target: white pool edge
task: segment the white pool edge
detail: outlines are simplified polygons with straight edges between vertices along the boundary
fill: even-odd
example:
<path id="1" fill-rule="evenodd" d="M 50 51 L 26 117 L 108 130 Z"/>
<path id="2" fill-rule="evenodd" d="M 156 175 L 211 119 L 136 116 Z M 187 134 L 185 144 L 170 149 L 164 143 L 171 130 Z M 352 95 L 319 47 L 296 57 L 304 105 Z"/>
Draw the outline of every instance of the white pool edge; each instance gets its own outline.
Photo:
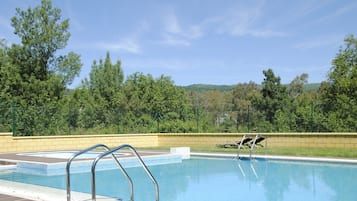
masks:
<path id="1" fill-rule="evenodd" d="M 272 155 L 253 155 L 252 158 L 255 159 L 264 159 L 279 160 L 300 161 L 320 162 L 335 163 L 344 163 L 357 164 L 357 159 L 343 158 L 337 158 L 317 157 L 312 157 L 292 156 Z M 237 157 L 237 154 L 225 153 L 213 153 L 195 152 L 191 152 L 191 156 L 213 157 L 235 158 Z M 251 157 L 247 154 L 240 154 L 240 157 L 245 158 L 249 158 Z"/>

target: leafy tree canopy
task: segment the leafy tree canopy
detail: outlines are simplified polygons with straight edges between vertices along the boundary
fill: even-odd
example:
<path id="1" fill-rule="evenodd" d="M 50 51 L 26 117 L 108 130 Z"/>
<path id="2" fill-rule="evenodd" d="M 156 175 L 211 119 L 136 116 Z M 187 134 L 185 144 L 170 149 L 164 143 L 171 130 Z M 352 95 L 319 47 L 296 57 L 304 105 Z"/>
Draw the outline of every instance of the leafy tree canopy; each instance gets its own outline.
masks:
<path id="1" fill-rule="evenodd" d="M 322 85 L 321 89 L 322 95 L 322 103 L 324 111 L 329 118 L 328 124 L 331 130 L 350 131 L 357 131 L 357 39 L 352 35 L 345 38 L 345 45 L 340 48 L 339 52 L 332 62 L 332 67 L 328 75 L 328 81 Z"/>
<path id="2" fill-rule="evenodd" d="M 287 99 L 287 91 L 286 87 L 281 84 L 280 81 L 280 77 L 275 75 L 272 69 L 267 69 L 269 70 L 264 70 L 263 73 L 265 77 L 263 82 L 262 83 L 262 88 L 261 93 L 262 97 L 259 99 L 255 99 L 254 104 L 257 109 L 264 113 L 266 118 L 269 122 L 273 124 L 274 122 L 275 114 L 280 110 L 284 110 L 284 107 L 287 107 L 286 103 Z"/>
<path id="3" fill-rule="evenodd" d="M 60 96 L 65 89 L 67 84 L 71 84 L 73 80 L 79 73 L 81 67 L 80 56 L 74 52 L 70 52 L 66 55 L 57 55 L 58 50 L 65 48 L 70 35 L 68 31 L 69 27 L 69 19 L 61 21 L 61 13 L 60 9 L 52 7 L 51 1 L 47 0 L 42 0 L 40 5 L 33 8 L 29 8 L 25 10 L 16 9 L 16 14 L 11 20 L 11 24 L 14 28 L 14 33 L 21 38 L 21 44 L 15 44 L 9 49 L 8 53 L 11 65 L 7 71 L 16 71 L 20 79 L 13 90 L 13 92 L 26 89 L 25 85 L 29 85 L 28 89 L 32 88 L 37 90 L 30 92 L 32 93 L 41 90 L 46 90 L 54 93 L 46 95 L 51 99 L 54 96 Z M 15 93 L 14 95 L 20 95 Z"/>

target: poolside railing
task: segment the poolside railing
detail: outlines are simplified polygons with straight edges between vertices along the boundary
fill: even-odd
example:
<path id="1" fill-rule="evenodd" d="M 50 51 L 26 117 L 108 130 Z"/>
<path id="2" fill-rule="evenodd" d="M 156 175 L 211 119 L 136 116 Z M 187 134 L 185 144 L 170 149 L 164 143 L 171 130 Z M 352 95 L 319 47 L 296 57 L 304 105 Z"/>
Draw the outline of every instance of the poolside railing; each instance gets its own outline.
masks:
<path id="1" fill-rule="evenodd" d="M 96 158 L 93 162 L 91 170 L 92 178 L 92 201 L 96 201 L 96 191 L 95 172 L 96 166 L 99 161 L 100 160 L 105 157 L 111 154 L 112 155 L 115 157 L 115 155 L 114 153 L 124 148 L 127 148 L 132 151 L 132 152 L 136 157 L 139 161 L 141 165 L 145 171 L 149 178 L 150 178 L 154 185 L 155 191 L 155 200 L 158 201 L 159 201 L 159 187 L 157 182 L 148 168 L 140 156 L 137 152 L 135 148 L 130 145 L 126 144 L 124 144 L 106 152 L 96 157 Z M 129 201 L 133 201 L 134 199 L 133 194 L 131 196 L 131 200 Z"/>
<path id="2" fill-rule="evenodd" d="M 104 148 L 106 150 L 105 154 L 106 153 L 110 151 L 110 148 L 107 146 L 103 144 L 98 144 L 78 152 L 72 155 L 68 160 L 66 167 L 66 183 L 67 197 L 67 201 L 71 201 L 71 191 L 70 172 L 70 167 L 73 160 L 79 156 L 93 150 L 100 148 Z M 133 183 L 130 177 L 113 153 L 111 155 L 114 160 L 121 171 L 124 175 L 128 181 L 130 186 L 131 200 L 132 201 L 133 201 Z"/>

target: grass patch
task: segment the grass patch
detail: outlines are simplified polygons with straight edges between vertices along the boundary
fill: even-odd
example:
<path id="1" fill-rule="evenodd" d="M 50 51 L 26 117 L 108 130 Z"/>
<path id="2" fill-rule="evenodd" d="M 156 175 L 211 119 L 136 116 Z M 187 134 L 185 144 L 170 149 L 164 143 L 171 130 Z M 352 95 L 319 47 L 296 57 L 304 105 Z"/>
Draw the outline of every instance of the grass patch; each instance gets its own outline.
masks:
<path id="1" fill-rule="evenodd" d="M 261 148 L 259 147 L 253 151 L 256 154 L 278 155 L 293 156 L 298 156 L 319 157 L 323 157 L 344 158 L 357 158 L 357 149 L 333 148 L 313 148 L 289 147 Z M 199 152 L 222 153 L 233 153 L 231 154 L 237 153 L 237 149 L 229 148 L 220 148 L 213 146 L 206 146 L 202 147 L 191 147 L 191 152 Z M 169 150 L 171 147 L 153 147 L 149 148 L 144 149 L 157 150 Z M 241 149 L 240 153 L 245 154 L 249 154 L 249 149 L 245 148 L 246 149 Z"/>

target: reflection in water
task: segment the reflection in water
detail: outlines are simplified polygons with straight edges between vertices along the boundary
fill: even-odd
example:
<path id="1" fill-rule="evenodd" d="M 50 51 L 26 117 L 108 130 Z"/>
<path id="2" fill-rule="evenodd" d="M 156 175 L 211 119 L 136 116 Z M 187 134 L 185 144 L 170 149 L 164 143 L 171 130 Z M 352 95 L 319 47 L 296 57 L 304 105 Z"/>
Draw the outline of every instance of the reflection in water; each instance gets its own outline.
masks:
<path id="1" fill-rule="evenodd" d="M 357 165 L 343 165 L 316 163 L 307 163 L 283 161 L 216 159 L 192 159 L 176 164 L 153 166 L 149 167 L 160 185 L 160 201 L 239 201 L 243 200 L 258 201 L 355 201 L 357 196 L 355 189 L 357 185 Z M 97 173 L 97 194 L 123 198 L 123 200 L 129 200 L 129 185 L 117 169 L 110 171 L 101 171 Z M 141 168 L 132 168 L 128 170 L 129 175 L 133 176 L 135 201 L 144 201 L 155 200 L 154 187 Z M 61 188 L 65 189 L 65 176 L 57 176 L 49 177 L 18 174 L 0 174 L 0 178 Z M 90 173 L 72 175 L 72 190 L 90 192 Z"/>

